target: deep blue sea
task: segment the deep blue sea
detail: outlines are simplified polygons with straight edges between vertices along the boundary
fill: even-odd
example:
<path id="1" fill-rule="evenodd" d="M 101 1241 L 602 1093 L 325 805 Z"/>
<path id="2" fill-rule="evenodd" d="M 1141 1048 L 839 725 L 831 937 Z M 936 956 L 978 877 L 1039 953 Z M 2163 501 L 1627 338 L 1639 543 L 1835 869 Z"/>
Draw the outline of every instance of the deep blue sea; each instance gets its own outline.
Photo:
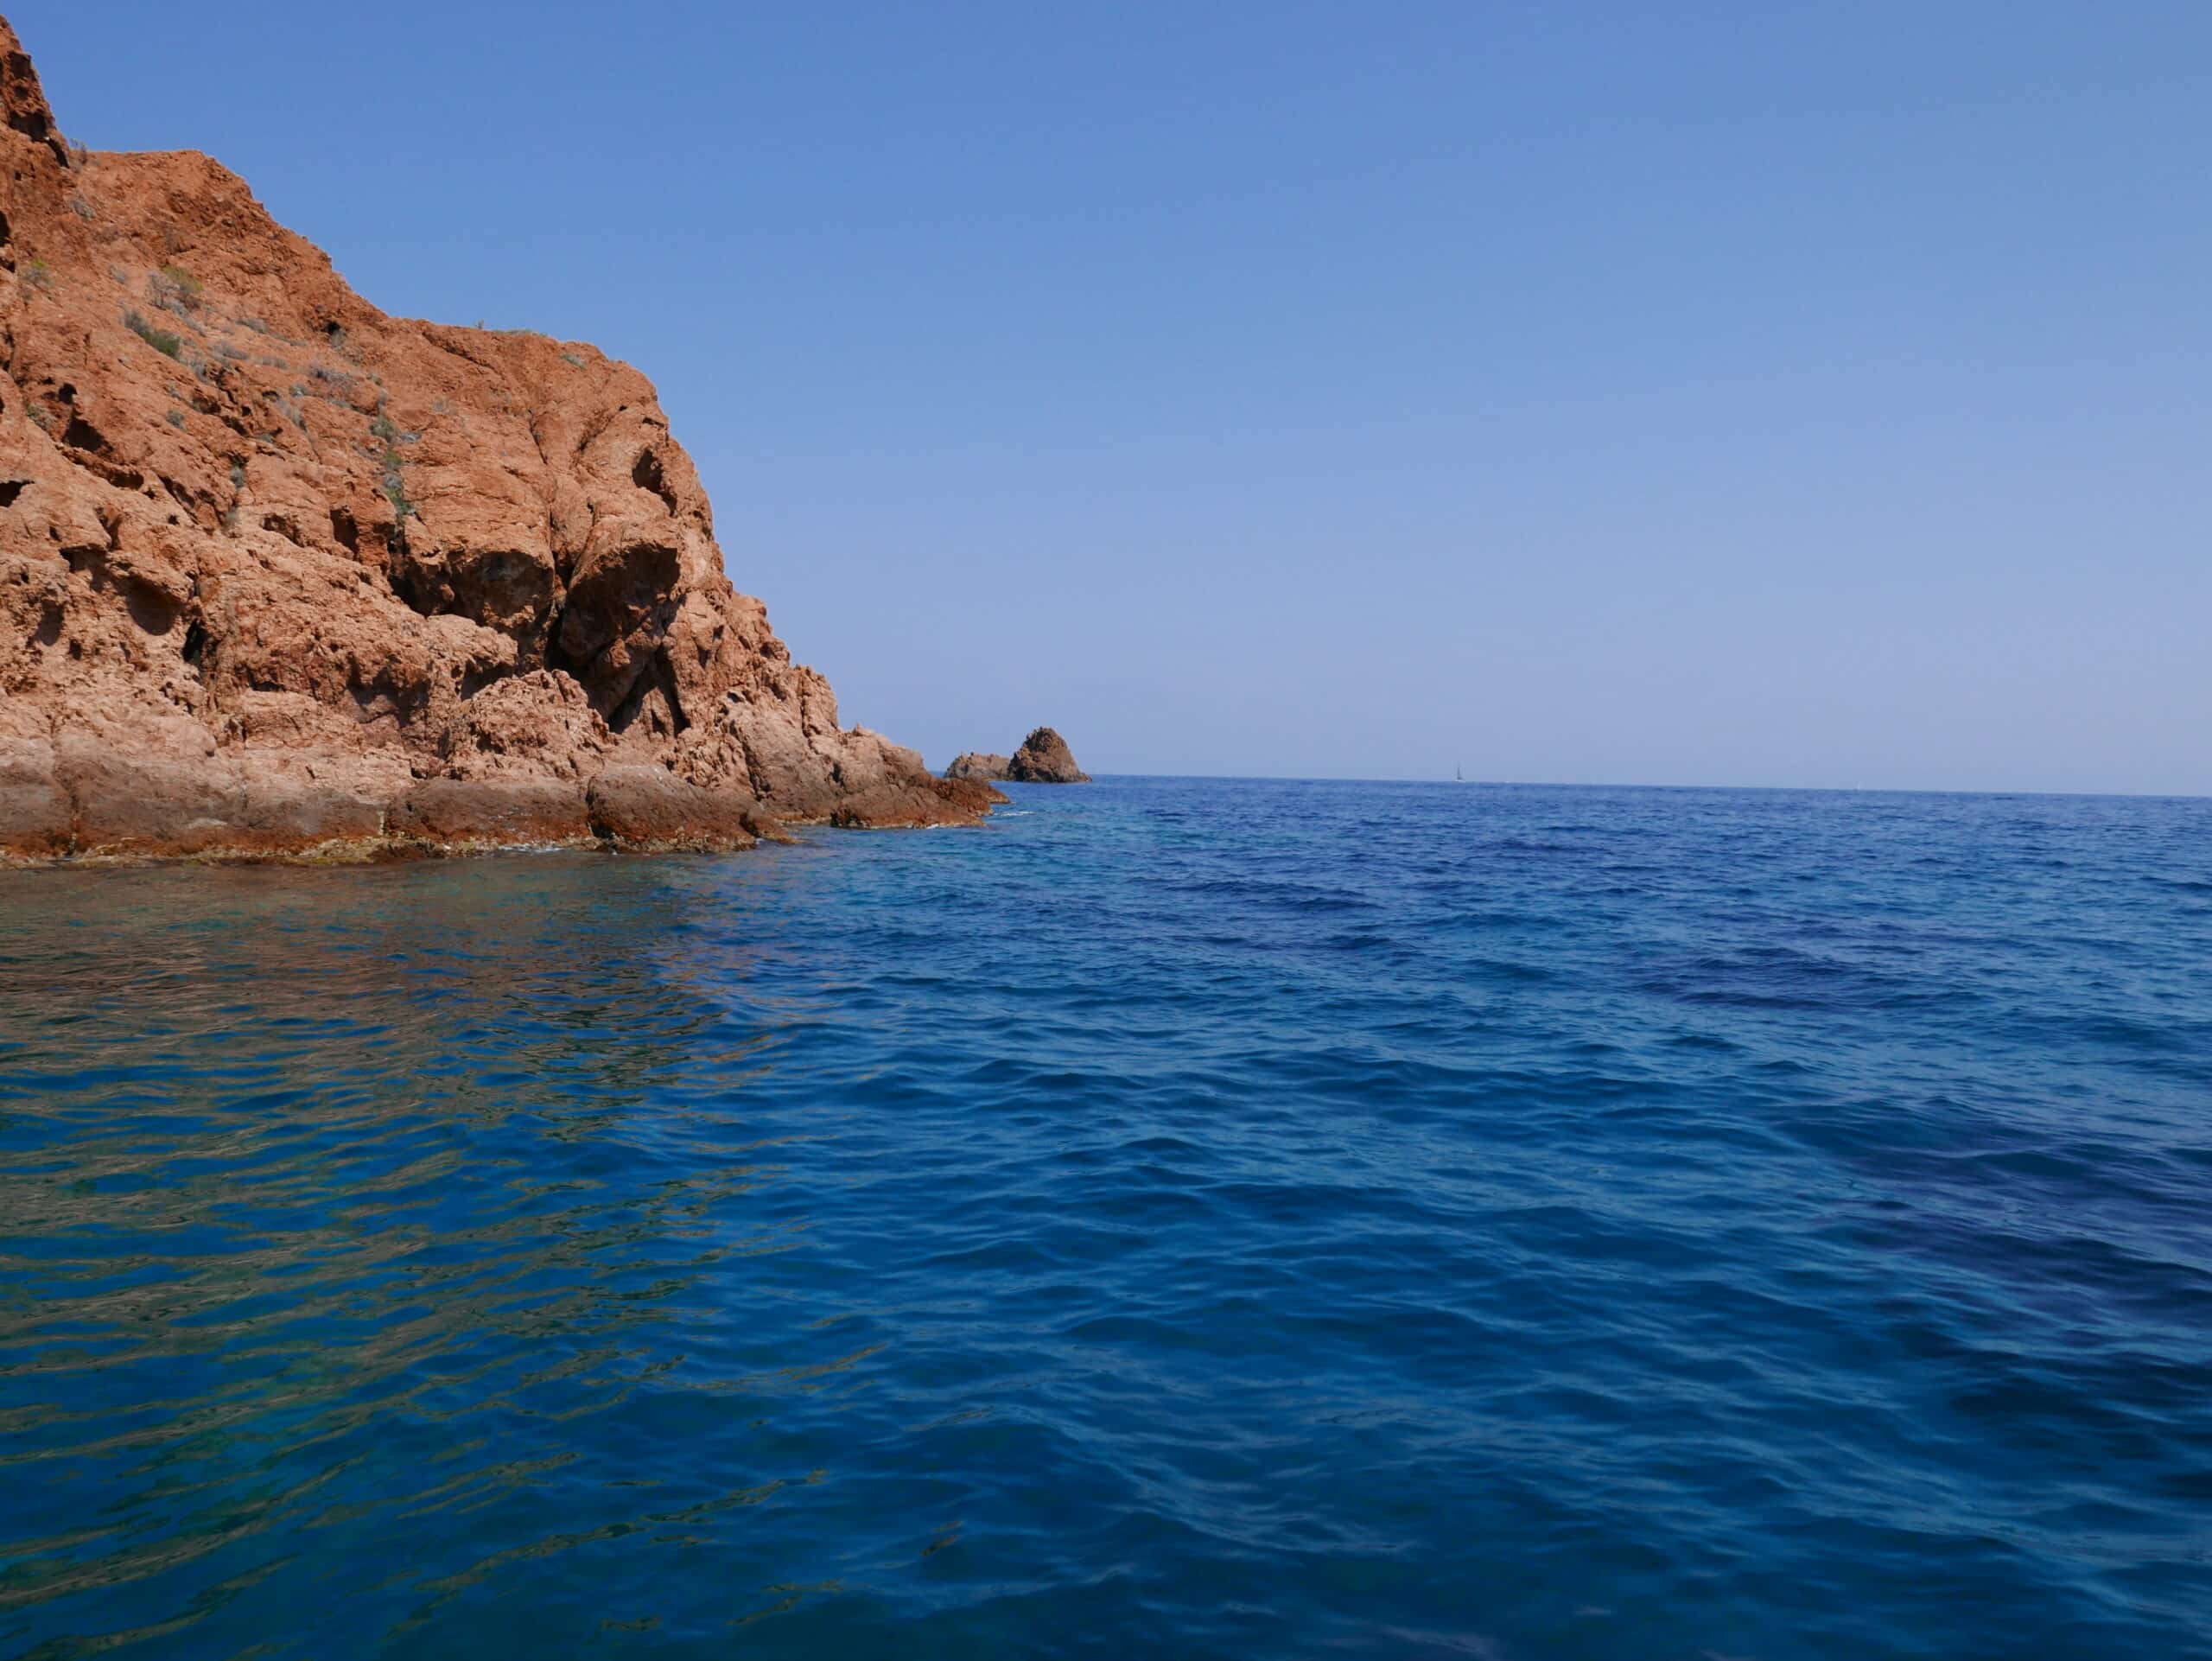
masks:
<path id="1" fill-rule="evenodd" d="M 0 875 L 0 1657 L 302 1658 L 531 1657 L 1745 1658 L 2212 1657 L 2212 801 L 1122 780 L 1027 789 L 982 830 L 821 835 L 733 858 L 523 856 L 355 869 L 64 870 Z"/>

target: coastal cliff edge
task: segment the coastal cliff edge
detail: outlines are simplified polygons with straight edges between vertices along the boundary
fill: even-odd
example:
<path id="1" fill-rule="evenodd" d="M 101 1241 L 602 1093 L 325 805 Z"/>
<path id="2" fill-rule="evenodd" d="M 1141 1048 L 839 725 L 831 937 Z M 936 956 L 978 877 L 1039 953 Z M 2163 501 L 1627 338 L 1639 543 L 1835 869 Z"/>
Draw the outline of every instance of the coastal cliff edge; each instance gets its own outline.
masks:
<path id="1" fill-rule="evenodd" d="M 862 727 L 843 728 L 829 682 L 791 659 L 760 602 L 733 586 L 699 480 L 644 375 L 584 344 L 391 317 L 353 293 L 320 250 L 275 223 L 238 177 L 200 153 L 94 154 L 66 141 L 12 29 L 0 18 L 0 861 L 115 857 L 343 857 L 546 843 L 636 849 L 740 847 L 791 822 L 877 827 L 971 823 L 999 796 L 981 782 L 931 779 L 918 754 Z"/>

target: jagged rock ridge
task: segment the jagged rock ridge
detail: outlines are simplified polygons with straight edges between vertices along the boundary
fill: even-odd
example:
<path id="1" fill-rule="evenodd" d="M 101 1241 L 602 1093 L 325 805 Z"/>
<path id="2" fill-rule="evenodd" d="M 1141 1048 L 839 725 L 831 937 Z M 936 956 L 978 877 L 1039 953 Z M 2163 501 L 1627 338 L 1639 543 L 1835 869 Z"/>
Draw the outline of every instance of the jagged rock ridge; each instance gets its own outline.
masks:
<path id="1" fill-rule="evenodd" d="M 274 222 L 238 178 L 199 153 L 90 154 L 65 142 L 12 29 L 0 22 L 0 855 L 281 854 L 588 840 L 634 846 L 738 846 L 781 820 L 909 825 L 972 820 L 995 792 L 929 778 L 918 754 L 864 729 L 842 729 L 828 682 L 791 660 L 760 603 L 728 582 L 705 494 L 643 375 L 584 345 L 388 317 L 351 291 L 320 251 Z"/>

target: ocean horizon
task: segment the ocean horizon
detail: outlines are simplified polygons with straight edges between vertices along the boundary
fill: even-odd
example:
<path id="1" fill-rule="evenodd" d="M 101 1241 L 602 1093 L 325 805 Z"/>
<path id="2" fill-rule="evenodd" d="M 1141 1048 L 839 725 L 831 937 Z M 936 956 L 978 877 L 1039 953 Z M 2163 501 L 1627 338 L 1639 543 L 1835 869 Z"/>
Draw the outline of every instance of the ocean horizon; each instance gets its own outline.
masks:
<path id="1" fill-rule="evenodd" d="M 1635 791 L 1763 794 L 1935 797 L 1998 799 L 2030 799 L 2135 800 L 2183 803 L 2212 801 L 2212 795 L 2204 792 L 1985 788 L 1966 789 L 1921 786 L 1588 781 L 1337 774 L 1124 773 L 1102 772 L 1094 776 L 1097 782 L 1212 782 L 1232 784 L 1386 785 L 1471 786 L 1496 789 L 1571 791 Z"/>
<path id="2" fill-rule="evenodd" d="M 2212 1655 L 2212 804 L 2194 799 L 1148 777 L 1022 787 L 984 825 L 927 836 L 817 830 L 747 854 L 637 858 L 563 852 L 333 868 L 161 865 L 0 871 L 0 1651 L 29 1657 L 672 1656 L 1756 1658 Z"/>

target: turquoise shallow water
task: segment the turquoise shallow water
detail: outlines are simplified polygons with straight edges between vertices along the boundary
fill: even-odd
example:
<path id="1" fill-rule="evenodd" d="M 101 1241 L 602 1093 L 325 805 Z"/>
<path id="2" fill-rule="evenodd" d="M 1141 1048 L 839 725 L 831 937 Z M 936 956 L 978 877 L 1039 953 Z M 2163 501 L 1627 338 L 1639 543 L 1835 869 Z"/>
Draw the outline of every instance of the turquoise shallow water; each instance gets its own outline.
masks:
<path id="1" fill-rule="evenodd" d="M 0 876 L 0 1655 L 240 1658 L 410 1656 L 1796 1658 L 2212 1656 L 2212 802 L 1115 780 L 1082 790 L 1031 788 L 983 831 L 837 836 L 732 859 L 509 858 L 352 871 L 153 869 Z"/>

